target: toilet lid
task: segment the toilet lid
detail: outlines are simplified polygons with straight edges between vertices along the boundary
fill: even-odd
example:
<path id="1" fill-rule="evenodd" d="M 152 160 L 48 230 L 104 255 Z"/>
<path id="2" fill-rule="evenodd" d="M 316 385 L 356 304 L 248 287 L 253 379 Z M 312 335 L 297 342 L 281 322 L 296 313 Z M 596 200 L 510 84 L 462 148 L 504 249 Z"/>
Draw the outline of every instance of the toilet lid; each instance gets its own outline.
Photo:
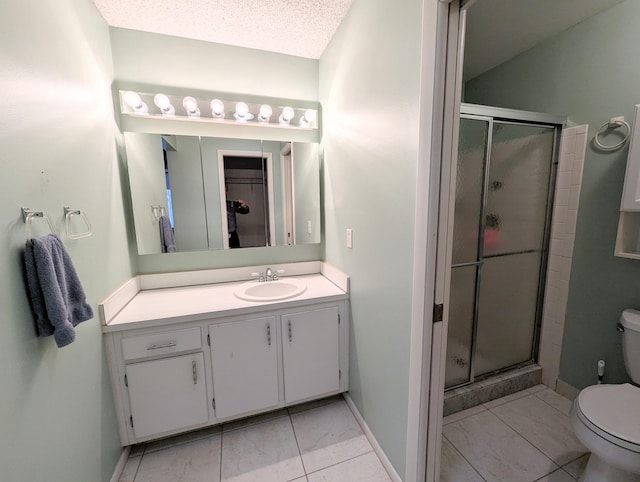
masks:
<path id="1" fill-rule="evenodd" d="M 616 385 L 596 385 L 588 387 L 581 391 L 578 397 L 578 402 L 580 410 L 585 417 L 597 427 L 615 437 L 635 444 L 640 445 L 640 388 L 627 383 Z"/>

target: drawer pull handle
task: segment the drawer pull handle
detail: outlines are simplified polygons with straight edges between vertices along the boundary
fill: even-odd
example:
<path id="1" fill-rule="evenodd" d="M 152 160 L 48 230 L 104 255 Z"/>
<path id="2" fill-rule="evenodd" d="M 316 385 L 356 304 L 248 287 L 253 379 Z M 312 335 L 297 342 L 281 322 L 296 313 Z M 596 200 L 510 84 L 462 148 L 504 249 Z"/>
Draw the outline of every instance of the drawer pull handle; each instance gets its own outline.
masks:
<path id="1" fill-rule="evenodd" d="M 270 324 L 268 324 L 267 327 L 267 335 L 268 345 L 271 346 L 271 331 Z"/>
<path id="2" fill-rule="evenodd" d="M 152 350 L 167 348 L 174 347 L 176 346 L 176 342 L 169 342 L 169 343 L 158 345 L 154 344 L 147 348 L 148 352 L 150 350 Z"/>
<path id="3" fill-rule="evenodd" d="M 197 374 L 196 361 L 192 361 L 192 366 L 193 378 L 194 384 L 197 384 Z"/>
<path id="4" fill-rule="evenodd" d="M 291 344 L 292 340 L 292 324 L 291 320 L 288 320 L 288 333 L 289 341 Z"/>

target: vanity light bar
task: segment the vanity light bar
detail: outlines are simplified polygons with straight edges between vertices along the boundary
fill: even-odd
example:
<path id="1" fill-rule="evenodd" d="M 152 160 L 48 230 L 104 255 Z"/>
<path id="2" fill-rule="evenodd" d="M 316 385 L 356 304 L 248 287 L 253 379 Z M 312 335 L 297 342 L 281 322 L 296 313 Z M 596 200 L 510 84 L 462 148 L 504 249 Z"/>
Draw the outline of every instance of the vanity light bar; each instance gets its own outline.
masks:
<path id="1" fill-rule="evenodd" d="M 274 107 L 265 103 L 255 104 L 238 101 L 222 100 L 218 98 L 207 100 L 200 99 L 190 96 L 185 97 L 158 93 L 153 94 L 130 91 L 120 91 L 121 109 L 122 113 L 132 115 L 141 115 L 160 118 L 193 119 L 212 121 L 267 125 L 307 129 L 318 129 L 318 112 L 314 109 L 302 109 L 289 106 L 278 106 Z"/>

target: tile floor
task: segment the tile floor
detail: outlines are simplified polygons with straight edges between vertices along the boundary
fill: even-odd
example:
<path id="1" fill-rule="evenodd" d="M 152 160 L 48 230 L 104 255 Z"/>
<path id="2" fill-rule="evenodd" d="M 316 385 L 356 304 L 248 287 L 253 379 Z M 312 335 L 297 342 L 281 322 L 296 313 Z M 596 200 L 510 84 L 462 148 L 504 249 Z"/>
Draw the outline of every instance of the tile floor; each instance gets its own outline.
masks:
<path id="1" fill-rule="evenodd" d="M 346 403 L 340 396 L 326 399 L 161 440 L 134 446 L 119 482 L 232 482 L 391 482 L 387 474 Z M 572 482 L 582 474 L 588 458 L 587 450 L 575 437 L 568 418 L 571 402 L 543 385 L 534 387 L 446 417 L 443 423 L 441 482 L 507 481 L 512 482 Z"/>
<path id="2" fill-rule="evenodd" d="M 588 451 L 574 436 L 568 416 L 572 402 L 543 385 L 538 386 L 444 417 L 441 468 L 441 482 L 505 481 L 514 482 L 572 482 L 581 475 L 588 459 Z"/>
<path id="3" fill-rule="evenodd" d="M 390 479 L 345 401 L 340 396 L 331 398 L 201 430 L 178 436 L 134 446 L 119 482 L 219 482 L 243 482 L 247 481 L 272 482 L 389 482 Z"/>

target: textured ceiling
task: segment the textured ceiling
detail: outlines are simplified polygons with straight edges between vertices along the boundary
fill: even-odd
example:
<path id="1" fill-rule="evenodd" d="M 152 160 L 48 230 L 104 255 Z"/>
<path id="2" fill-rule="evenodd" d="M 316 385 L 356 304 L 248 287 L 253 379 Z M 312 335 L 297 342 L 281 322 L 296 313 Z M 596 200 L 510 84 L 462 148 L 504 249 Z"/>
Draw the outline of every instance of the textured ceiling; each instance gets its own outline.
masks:
<path id="1" fill-rule="evenodd" d="M 315 59 L 320 57 L 350 7 L 352 0 L 94 0 L 95 4 L 109 25 L 119 27 L 269 51 Z"/>
<path id="2" fill-rule="evenodd" d="M 95 4 L 109 25 L 125 28 L 257 49 L 316 59 L 320 57 L 346 14 L 353 0 L 94 0 Z M 479 75 L 592 16 L 625 0 L 477 0 L 470 9 L 468 15 L 465 48 L 465 81 Z"/>

